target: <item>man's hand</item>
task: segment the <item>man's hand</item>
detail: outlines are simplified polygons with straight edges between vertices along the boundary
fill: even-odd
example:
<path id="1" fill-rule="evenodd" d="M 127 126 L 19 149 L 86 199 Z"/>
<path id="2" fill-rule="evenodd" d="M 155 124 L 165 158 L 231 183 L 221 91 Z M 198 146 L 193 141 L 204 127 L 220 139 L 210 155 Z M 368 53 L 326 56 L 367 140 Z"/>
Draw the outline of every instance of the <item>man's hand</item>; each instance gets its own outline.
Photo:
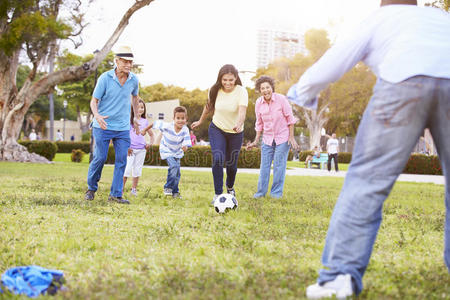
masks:
<path id="1" fill-rule="evenodd" d="M 255 142 L 248 142 L 246 146 L 246 150 L 250 150 L 257 145 L 257 141 L 253 141 Z"/>
<path id="2" fill-rule="evenodd" d="M 107 124 L 105 120 L 106 118 L 107 120 L 108 116 L 103 116 L 97 113 L 97 114 L 94 115 L 94 117 L 97 121 L 99 125 L 102 128 L 100 129 L 106 130 L 107 128 Z"/>

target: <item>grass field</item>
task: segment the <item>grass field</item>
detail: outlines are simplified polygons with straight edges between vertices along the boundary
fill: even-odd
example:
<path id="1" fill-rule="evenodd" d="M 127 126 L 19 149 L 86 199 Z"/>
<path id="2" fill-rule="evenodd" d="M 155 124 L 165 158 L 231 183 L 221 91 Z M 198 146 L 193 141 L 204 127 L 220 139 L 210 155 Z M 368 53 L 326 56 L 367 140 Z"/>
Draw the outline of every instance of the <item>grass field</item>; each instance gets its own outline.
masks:
<path id="1" fill-rule="evenodd" d="M 303 299 L 307 285 L 315 282 L 328 222 L 344 179 L 333 177 L 287 177 L 284 198 L 277 200 L 267 198 L 256 200 L 251 199 L 257 185 L 257 175 L 238 173 L 236 187 L 239 209 L 224 215 L 217 215 L 209 205 L 213 193 L 211 174 L 206 172 L 182 171 L 181 186 L 182 200 L 162 197 L 162 189 L 166 176 L 166 170 L 145 169 L 139 187 L 139 197 L 131 198 L 132 204 L 127 206 L 106 202 L 114 168 L 105 166 L 96 199 L 90 203 L 82 199 L 86 188 L 87 163 L 78 164 L 60 161 L 50 165 L 10 163 L 0 163 L 0 273 L 13 266 L 36 265 L 64 271 L 68 290 L 58 294 L 56 298 L 93 299 Z M 450 299 L 450 278 L 443 261 L 444 187 L 440 185 L 408 183 L 397 183 L 384 208 L 384 219 L 364 281 L 365 289 L 360 299 Z"/>

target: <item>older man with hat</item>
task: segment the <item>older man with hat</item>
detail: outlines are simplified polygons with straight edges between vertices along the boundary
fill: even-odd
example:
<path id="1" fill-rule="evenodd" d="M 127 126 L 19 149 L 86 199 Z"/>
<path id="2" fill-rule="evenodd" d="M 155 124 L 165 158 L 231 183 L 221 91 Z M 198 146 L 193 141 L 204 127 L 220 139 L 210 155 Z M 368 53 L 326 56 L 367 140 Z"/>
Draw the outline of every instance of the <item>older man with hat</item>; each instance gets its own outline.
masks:
<path id="1" fill-rule="evenodd" d="M 95 144 L 93 159 L 89 166 L 87 184 L 88 182 L 88 189 L 85 194 L 85 200 L 93 200 L 98 187 L 98 181 L 100 180 L 103 167 L 107 157 L 110 141 L 113 142 L 115 153 L 115 165 L 112 184 L 108 200 L 124 204 L 129 204 L 128 200 L 122 198 L 123 178 L 127 160 L 127 152 L 130 145 L 130 112 L 131 110 L 130 99 L 132 100 L 133 107 L 136 117 L 138 98 L 138 79 L 136 75 L 131 72 L 134 57 L 130 47 L 126 46 L 120 46 L 116 52 L 114 60 L 115 64 L 115 68 L 102 74 L 99 78 L 93 93 L 90 106 L 94 116 L 92 132 Z"/>

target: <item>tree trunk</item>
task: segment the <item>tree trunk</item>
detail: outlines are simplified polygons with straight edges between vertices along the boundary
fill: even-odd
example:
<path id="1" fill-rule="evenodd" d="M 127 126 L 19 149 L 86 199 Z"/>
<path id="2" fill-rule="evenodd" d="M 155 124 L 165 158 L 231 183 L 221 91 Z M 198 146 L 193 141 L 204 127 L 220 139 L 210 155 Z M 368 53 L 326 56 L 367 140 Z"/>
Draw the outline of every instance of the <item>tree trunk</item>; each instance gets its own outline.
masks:
<path id="1" fill-rule="evenodd" d="M 34 75 L 37 69 L 37 65 L 35 65 L 20 91 L 17 91 L 16 82 L 16 75 L 19 62 L 20 49 L 8 56 L 0 49 L 0 156 L 0 160 L 28 162 L 28 161 L 47 162 L 45 158 L 27 152 L 26 148 L 17 143 L 18 139 L 25 115 L 32 103 L 42 94 L 46 94 L 58 84 L 65 82 L 82 80 L 88 77 L 97 67 L 106 56 L 118 39 L 127 25 L 132 15 L 141 8 L 150 4 L 153 0 L 136 0 L 133 6 L 125 13 L 116 29 L 100 51 L 96 54 L 92 60 L 80 66 L 68 67 L 59 71 L 48 74 L 37 81 L 33 82 Z"/>
<path id="2" fill-rule="evenodd" d="M 310 133 L 310 148 L 311 150 L 316 146 L 320 147 L 321 131 L 324 126 L 329 118 L 324 115 L 329 105 L 325 105 L 318 112 L 313 110 L 307 110 L 303 109 L 303 115 L 305 119 L 307 127 Z"/>

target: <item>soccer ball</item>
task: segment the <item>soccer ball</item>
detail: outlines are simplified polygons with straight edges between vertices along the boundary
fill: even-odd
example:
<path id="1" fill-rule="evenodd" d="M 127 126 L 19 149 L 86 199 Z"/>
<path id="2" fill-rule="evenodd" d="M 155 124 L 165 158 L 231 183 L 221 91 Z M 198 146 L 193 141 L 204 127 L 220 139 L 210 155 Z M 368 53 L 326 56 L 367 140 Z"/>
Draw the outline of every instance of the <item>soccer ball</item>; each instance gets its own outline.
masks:
<path id="1" fill-rule="evenodd" d="M 219 213 L 224 213 L 231 209 L 237 209 L 238 205 L 238 201 L 237 200 L 233 195 L 226 193 L 225 193 L 218 196 L 217 197 L 214 202 L 214 207 L 216 212 Z"/>

